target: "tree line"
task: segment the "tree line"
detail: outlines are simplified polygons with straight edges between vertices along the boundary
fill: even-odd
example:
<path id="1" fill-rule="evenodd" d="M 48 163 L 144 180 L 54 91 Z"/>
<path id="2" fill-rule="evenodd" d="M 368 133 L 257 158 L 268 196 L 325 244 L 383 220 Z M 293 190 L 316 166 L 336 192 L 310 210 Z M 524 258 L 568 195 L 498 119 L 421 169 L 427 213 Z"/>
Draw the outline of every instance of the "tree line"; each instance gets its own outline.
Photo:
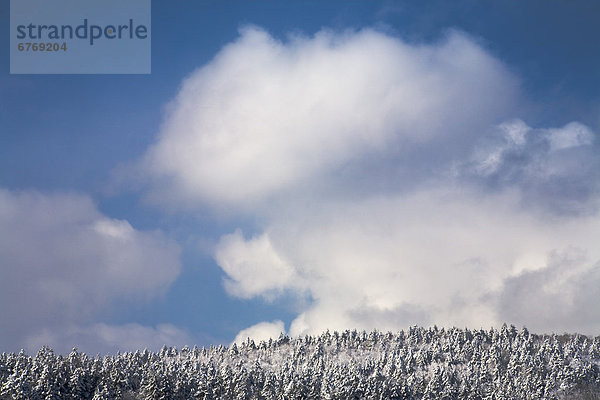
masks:
<path id="1" fill-rule="evenodd" d="M 600 336 L 594 338 L 581 335 L 535 335 L 526 330 L 504 325 L 501 329 L 480 330 L 413 327 L 396 333 L 347 331 L 295 338 L 284 336 L 259 343 L 249 340 L 240 345 L 185 348 L 164 347 L 157 353 L 146 350 L 91 357 L 74 349 L 69 355 L 58 355 L 45 346 L 34 357 L 23 353 L 3 353 L 0 357 L 0 399 L 126 399 L 443 399 L 501 400 L 506 399 L 600 399 Z"/>

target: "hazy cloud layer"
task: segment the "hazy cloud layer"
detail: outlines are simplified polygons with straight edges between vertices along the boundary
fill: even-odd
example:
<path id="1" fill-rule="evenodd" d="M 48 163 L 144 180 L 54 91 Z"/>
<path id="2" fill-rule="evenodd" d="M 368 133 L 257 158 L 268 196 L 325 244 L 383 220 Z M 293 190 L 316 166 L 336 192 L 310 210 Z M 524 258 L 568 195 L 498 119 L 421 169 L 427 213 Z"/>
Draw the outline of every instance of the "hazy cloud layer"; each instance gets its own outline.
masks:
<path id="1" fill-rule="evenodd" d="M 566 121 L 563 127 L 530 127 L 519 113 L 518 79 L 473 39 L 455 31 L 432 44 L 412 44 L 372 30 L 340 34 L 324 31 L 311 38 L 293 37 L 281 43 L 259 29 L 244 29 L 239 39 L 223 49 L 212 61 L 185 80 L 156 142 L 142 162 L 156 200 L 192 209 L 226 210 L 230 216 L 250 215 L 262 222 L 257 235 L 246 236 L 239 230 L 222 238 L 215 251 L 215 259 L 228 275 L 224 285 L 230 294 L 243 298 L 261 296 L 271 302 L 281 293 L 297 295 L 303 308 L 289 328 L 291 334 L 316 333 L 324 329 L 399 329 L 414 324 L 486 326 L 503 322 L 525 324 L 535 330 L 600 330 L 596 311 L 581 311 L 585 304 L 597 304 L 600 221 L 597 208 L 600 173 L 596 132 L 581 123 Z M 280 322 L 260 324 L 239 333 L 237 341 L 244 336 L 280 330 Z"/>
<path id="2" fill-rule="evenodd" d="M 190 346 L 194 345 L 194 340 L 189 333 L 170 324 L 161 324 L 155 327 L 149 327 L 134 323 L 119 325 L 110 325 L 102 323 L 95 323 L 83 326 L 78 325 L 62 326 L 52 329 L 44 328 L 38 333 L 27 338 L 26 346 L 30 349 L 38 349 L 44 346 L 50 346 L 57 352 L 65 354 L 71 350 L 68 346 L 77 346 L 78 349 L 96 354 L 103 354 L 129 351 L 134 352 L 138 350 L 147 349 L 151 351 L 159 351 L 164 345 L 182 347 L 186 345 Z"/>
<path id="3" fill-rule="evenodd" d="M 33 340 L 25 334 L 55 336 L 54 342 L 60 347 L 60 335 L 52 334 L 53 330 L 63 331 L 64 326 L 83 324 L 118 301 L 139 302 L 152 298 L 164 292 L 180 273 L 179 246 L 159 232 L 145 232 L 136 230 L 126 221 L 107 218 L 100 213 L 88 197 L 74 194 L 44 194 L 32 191 L 16 192 L 0 189 L 0 265 L 2 278 L 0 282 L 1 326 L 0 339 L 8 347 L 26 346 Z"/>

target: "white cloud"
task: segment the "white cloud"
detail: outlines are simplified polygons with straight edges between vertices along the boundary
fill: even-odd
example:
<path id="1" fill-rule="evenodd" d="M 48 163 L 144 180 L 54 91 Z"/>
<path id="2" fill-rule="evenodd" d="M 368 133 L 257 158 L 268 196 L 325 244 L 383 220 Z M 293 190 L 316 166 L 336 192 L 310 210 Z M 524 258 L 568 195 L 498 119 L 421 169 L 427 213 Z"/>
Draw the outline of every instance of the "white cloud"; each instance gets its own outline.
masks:
<path id="1" fill-rule="evenodd" d="M 347 204 L 336 203 L 323 206 L 311 215 L 285 216 L 272 221 L 267 234 L 273 259 L 286 258 L 298 278 L 288 281 L 284 287 L 294 291 L 307 291 L 314 303 L 291 324 L 290 333 L 294 335 L 319 332 L 325 329 L 399 329 L 414 324 L 429 324 L 484 327 L 508 321 L 523 320 L 522 316 L 510 312 L 506 303 L 500 308 L 496 299 L 514 279 L 527 271 L 549 269 L 556 261 L 551 256 L 557 252 L 577 250 L 586 255 L 572 280 L 577 283 L 600 259 L 595 238 L 600 237 L 600 218 L 549 218 L 545 215 L 533 215 L 520 209 L 518 197 L 509 195 L 491 196 L 452 188 L 424 191 L 408 196 L 389 197 Z M 563 320 L 552 317 L 551 322 L 540 324 L 538 311 L 527 325 L 534 329 L 567 330 L 570 326 Z M 271 283 L 272 276 L 265 270 L 252 274 L 251 283 L 258 287 L 257 280 Z M 564 298 L 576 293 L 580 287 L 569 285 L 560 287 Z M 566 305 L 565 315 L 577 312 L 577 308 Z M 597 319 L 584 327 L 600 329 Z M 590 300 L 594 292 L 579 293 Z M 243 269 L 244 258 L 240 258 L 238 268 Z"/>
<path id="2" fill-rule="evenodd" d="M 586 126 L 577 122 L 571 122 L 562 128 L 556 129 L 551 129 L 547 130 L 548 137 L 551 151 L 555 151 L 559 150 L 588 145 L 593 143 L 594 136 L 591 130 Z"/>
<path id="3" fill-rule="evenodd" d="M 25 343 L 30 352 L 34 352 L 43 346 L 51 346 L 57 353 L 66 354 L 74 347 L 81 351 L 93 354 L 103 354 L 129 351 L 133 352 L 137 350 L 147 349 L 151 351 L 158 351 L 164 346 L 174 346 L 179 347 L 195 344 L 189 333 L 170 324 L 160 324 L 155 327 L 144 326 L 136 323 L 131 323 L 123 325 L 110 325 L 103 323 L 95 323 L 87 326 L 72 325 L 67 327 L 60 327 L 52 329 L 44 328 L 38 333 L 26 338 Z"/>
<path id="4" fill-rule="evenodd" d="M 249 338 L 256 342 L 267 341 L 271 338 L 276 339 L 283 333 L 285 333 L 284 323 L 279 320 L 269 322 L 262 322 L 240 331 L 232 343 L 242 343 Z"/>
<path id="5" fill-rule="evenodd" d="M 0 189 L 0 265 L 2 277 L 0 281 L 1 326 L 0 338 L 7 347 L 23 346 L 23 337 L 28 332 L 86 321 L 120 301 L 137 302 L 147 300 L 165 292 L 180 272 L 179 246 L 159 232 L 135 230 L 127 221 L 111 219 L 101 214 L 88 197 L 74 194 L 44 194 L 32 191 L 16 192 Z"/>
<path id="6" fill-rule="evenodd" d="M 289 192 L 313 190 L 322 177 L 358 160 L 396 153 L 401 156 L 413 152 L 426 142 L 436 140 L 440 148 L 439 157 L 461 150 L 457 144 L 474 138 L 491 121 L 499 120 L 514 97 L 516 82 L 497 61 L 471 40 L 460 33 L 452 32 L 442 42 L 432 45 L 409 45 L 397 39 L 372 30 L 341 34 L 323 31 L 313 38 L 293 37 L 286 44 L 276 40 L 260 29 L 246 28 L 238 40 L 224 48 L 213 61 L 187 78 L 171 107 L 156 144 L 149 150 L 142 165 L 155 180 L 155 196 L 164 201 L 193 206 L 204 204 L 245 210 L 262 202 Z"/>
<path id="7" fill-rule="evenodd" d="M 225 283 L 229 292 L 239 297 L 250 298 L 257 295 L 272 297 L 276 292 L 288 287 L 290 282 L 294 279 L 294 270 L 289 264 L 276 254 L 267 235 L 263 235 L 246 241 L 239 230 L 233 234 L 222 237 L 217 247 L 215 257 L 218 263 L 227 274 L 229 278 Z"/>
<path id="8" fill-rule="evenodd" d="M 561 128 L 534 128 L 517 118 L 519 107 L 518 81 L 503 65 L 472 39 L 455 31 L 436 44 L 411 44 L 372 30 L 339 34 L 323 30 L 312 38 L 294 37 L 281 43 L 259 29 L 245 29 L 238 40 L 224 48 L 215 59 L 185 80 L 155 144 L 147 153 L 141 166 L 152 179 L 155 198 L 184 207 L 226 209 L 231 217 L 250 215 L 259 233 L 246 239 L 240 231 L 222 237 L 214 256 L 229 278 L 224 281 L 229 294 L 242 298 L 261 296 L 271 300 L 282 293 L 301 296 L 298 315 L 289 328 L 291 334 L 317 333 L 324 329 L 398 329 L 414 324 L 485 326 L 514 321 L 542 330 L 600 329 L 593 313 L 580 312 L 579 307 L 598 293 L 587 281 L 595 279 L 600 253 L 594 239 L 600 237 L 599 198 L 600 166 L 592 129 L 574 121 Z M 518 301 L 532 301 L 528 293 L 561 309 L 558 317 L 549 317 L 549 308 L 518 306 Z M 569 259 L 555 256 L 574 252 L 581 255 L 575 269 Z M 279 329 L 279 323 L 268 323 L 256 331 Z M 535 277 L 540 277 L 551 290 L 537 288 Z"/>

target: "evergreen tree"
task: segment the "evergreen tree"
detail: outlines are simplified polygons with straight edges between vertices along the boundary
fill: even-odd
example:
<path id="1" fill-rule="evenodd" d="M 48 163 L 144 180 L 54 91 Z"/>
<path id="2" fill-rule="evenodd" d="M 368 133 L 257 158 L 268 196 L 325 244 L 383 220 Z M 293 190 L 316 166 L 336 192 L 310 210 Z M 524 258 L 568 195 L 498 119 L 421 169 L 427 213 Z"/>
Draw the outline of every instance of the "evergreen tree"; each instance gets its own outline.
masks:
<path id="1" fill-rule="evenodd" d="M 51 349 L 43 347 L 33 359 L 24 353 L 0 355 L 0 399 L 138 399 L 364 399 L 550 399 L 600 399 L 600 339 L 576 335 L 533 335 L 525 329 L 518 331 L 512 326 L 504 326 L 498 330 L 468 330 L 413 327 L 397 334 L 374 332 L 326 332 L 318 337 L 290 338 L 286 336 L 257 344 L 249 340 L 240 346 L 182 349 L 163 347 L 159 353 L 145 351 L 90 358 L 74 350 L 65 357 L 55 355 Z"/>

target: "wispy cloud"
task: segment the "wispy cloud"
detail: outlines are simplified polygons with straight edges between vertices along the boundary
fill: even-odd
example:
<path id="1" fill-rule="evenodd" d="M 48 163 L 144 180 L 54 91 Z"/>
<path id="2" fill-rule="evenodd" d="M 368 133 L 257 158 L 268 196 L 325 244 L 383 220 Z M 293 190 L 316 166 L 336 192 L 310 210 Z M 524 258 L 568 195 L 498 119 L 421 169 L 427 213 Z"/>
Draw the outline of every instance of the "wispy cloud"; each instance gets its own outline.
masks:
<path id="1" fill-rule="evenodd" d="M 571 122 L 560 128 L 534 128 L 517 119 L 501 124 L 479 140 L 472 157 L 461 164 L 459 173 L 465 178 L 469 176 L 478 183 L 495 189 L 518 188 L 526 205 L 556 213 L 587 213 L 597 211 L 600 188 L 600 159 L 597 155 L 600 147 L 593 132 L 586 126 L 577 122 Z"/>

